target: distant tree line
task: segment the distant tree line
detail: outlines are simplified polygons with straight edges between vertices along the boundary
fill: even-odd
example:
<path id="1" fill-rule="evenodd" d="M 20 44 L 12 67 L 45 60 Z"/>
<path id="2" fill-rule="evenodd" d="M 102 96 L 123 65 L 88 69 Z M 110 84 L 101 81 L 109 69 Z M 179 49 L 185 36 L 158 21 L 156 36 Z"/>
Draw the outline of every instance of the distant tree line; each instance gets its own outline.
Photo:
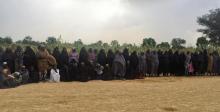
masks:
<path id="1" fill-rule="evenodd" d="M 144 38 L 141 45 L 139 46 L 135 44 L 129 44 L 125 43 L 121 45 L 119 43 L 117 40 L 113 40 L 110 44 L 108 43 L 104 43 L 100 40 L 94 43 L 88 44 L 89 45 L 84 44 L 82 40 L 80 39 L 77 40 L 72 43 L 63 42 L 61 36 L 57 38 L 53 36 L 48 37 L 46 41 L 44 42 L 34 41 L 31 36 L 25 36 L 23 40 L 19 40 L 15 42 L 13 42 L 12 38 L 8 36 L 6 37 L 0 37 L 0 44 L 2 45 L 15 43 L 16 44 L 26 45 L 37 46 L 40 44 L 44 44 L 48 46 L 49 47 L 54 48 L 55 46 L 66 47 L 75 47 L 79 49 L 86 46 L 87 47 L 91 47 L 97 49 L 102 49 L 100 48 L 109 49 L 113 49 L 128 48 L 132 50 L 145 50 L 150 48 L 151 49 L 183 49 L 187 47 L 185 46 L 186 42 L 187 41 L 181 38 L 173 38 L 169 44 L 169 42 L 165 42 L 157 43 L 154 39 L 150 37 L 148 38 Z M 206 49 L 211 47 L 213 48 L 220 47 L 220 9 L 214 9 L 216 10 L 211 10 L 209 13 L 197 18 L 197 23 L 203 27 L 202 29 L 198 29 L 198 32 L 202 32 L 203 36 L 198 38 L 196 43 L 197 49 Z"/>

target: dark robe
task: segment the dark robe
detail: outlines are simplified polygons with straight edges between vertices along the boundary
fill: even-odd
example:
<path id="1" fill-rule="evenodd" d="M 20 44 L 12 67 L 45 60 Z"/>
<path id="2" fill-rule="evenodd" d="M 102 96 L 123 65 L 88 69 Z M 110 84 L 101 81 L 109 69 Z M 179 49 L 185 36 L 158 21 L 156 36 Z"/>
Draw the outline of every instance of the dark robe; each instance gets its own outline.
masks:
<path id="1" fill-rule="evenodd" d="M 151 64 L 151 55 L 150 51 L 147 51 L 145 55 L 146 57 L 146 72 L 149 74 L 151 74 L 151 67 L 152 69 Z"/>
<path id="2" fill-rule="evenodd" d="M 61 67 L 61 63 L 62 61 L 60 55 L 61 57 L 61 54 L 58 47 L 57 46 L 54 50 L 52 55 L 53 55 L 57 62 L 57 68 L 60 69 Z"/>
<path id="3" fill-rule="evenodd" d="M 173 55 L 172 59 L 173 57 L 172 61 L 173 59 L 173 63 L 172 70 L 175 76 L 178 76 L 179 74 L 180 69 L 180 65 L 179 62 L 180 64 L 179 60 L 180 62 L 179 58 L 179 54 L 177 50 Z"/>
<path id="4" fill-rule="evenodd" d="M 169 56 L 168 52 L 165 52 L 164 55 L 164 65 L 163 70 L 164 68 L 163 72 L 164 74 L 162 75 L 168 76 L 169 72 L 169 66 L 170 66 L 169 62 L 170 64 L 169 60 Z"/>
<path id="5" fill-rule="evenodd" d="M 78 78 L 79 74 L 79 66 L 78 68 L 79 64 L 75 59 L 74 61 L 74 59 L 70 61 L 68 66 L 69 70 L 68 68 L 70 76 L 72 81 L 76 81 L 79 80 L 79 76 Z"/>
<path id="6" fill-rule="evenodd" d="M 195 52 L 192 56 L 192 61 L 194 69 L 194 74 L 198 73 L 199 71 L 199 65 L 200 67 L 199 62 L 199 57 L 197 52 Z"/>
<path id="7" fill-rule="evenodd" d="M 107 63 L 108 63 L 110 68 L 112 68 L 113 61 L 115 56 L 112 50 L 109 50 L 107 54 Z"/>
<path id="8" fill-rule="evenodd" d="M 109 80 L 113 80 L 113 75 L 112 70 L 108 64 L 106 64 L 106 66 L 104 68 L 103 80 L 108 81 Z"/>
<path id="9" fill-rule="evenodd" d="M 0 71 L 2 69 L 3 61 L 3 57 L 4 51 L 2 47 L 0 47 Z"/>
<path id="10" fill-rule="evenodd" d="M 61 53 L 60 59 L 62 60 L 60 63 L 60 69 L 61 81 L 71 81 L 71 78 L 69 73 L 68 72 L 69 57 L 66 47 L 65 49 L 64 47 Z"/>
<path id="11" fill-rule="evenodd" d="M 123 54 L 124 60 L 125 58 L 126 66 L 126 70 L 125 77 L 127 77 L 130 73 L 130 59 L 128 58 L 130 58 L 129 54 L 129 50 L 126 48 L 125 50 L 124 48 Z"/>
<path id="12" fill-rule="evenodd" d="M 182 76 L 185 74 L 185 62 L 186 58 L 184 53 L 182 52 L 179 56 L 179 68 L 180 66 L 179 71 L 179 75 Z"/>
<path id="13" fill-rule="evenodd" d="M 101 49 L 98 55 L 98 58 L 97 59 L 98 63 L 104 67 L 105 67 L 105 66 L 107 63 L 107 59 L 106 54 L 103 48 L 102 51 Z"/>
<path id="14" fill-rule="evenodd" d="M 21 67 L 23 64 L 23 52 L 21 47 L 19 46 L 18 45 L 17 50 L 16 48 L 14 55 L 15 53 L 15 71 L 19 71 Z"/>
<path id="15" fill-rule="evenodd" d="M 3 62 L 7 62 L 9 68 L 12 74 L 13 73 L 15 72 L 15 55 L 10 48 L 7 48 L 2 57 Z"/>
<path id="16" fill-rule="evenodd" d="M 88 54 L 85 48 L 82 48 L 79 55 L 79 73 L 80 71 L 79 77 L 79 81 L 80 81 L 84 82 L 89 80 L 89 71 L 90 63 L 88 59 Z"/>
<path id="17" fill-rule="evenodd" d="M 139 76 L 137 76 L 138 74 L 138 64 L 139 60 L 136 52 L 133 52 L 130 56 L 129 61 L 130 59 L 130 74 L 127 74 L 127 77 L 125 78 L 130 79 L 134 79 Z"/>
<path id="18" fill-rule="evenodd" d="M 37 70 L 37 60 L 35 52 L 30 48 L 32 47 L 26 47 L 26 49 L 24 53 L 23 59 L 23 63 L 28 70 L 30 75 L 29 82 L 37 82 L 38 80 L 38 75 L 36 74 Z"/>
<path id="19" fill-rule="evenodd" d="M 146 57 L 144 52 L 141 52 L 139 56 L 138 57 L 138 62 L 136 62 L 138 65 L 138 75 L 137 73 L 136 78 L 141 79 L 143 79 L 146 74 Z"/>
<path id="20" fill-rule="evenodd" d="M 164 64 L 165 62 L 164 61 L 165 57 L 164 59 L 164 54 L 160 51 L 158 51 L 159 64 L 158 73 L 159 74 L 163 74 L 164 72 Z"/>
<path id="21" fill-rule="evenodd" d="M 207 73 L 208 63 L 208 54 L 206 50 L 204 50 L 203 53 L 203 62 L 202 66 L 203 65 L 202 71 L 203 75 L 205 73 Z"/>
<path id="22" fill-rule="evenodd" d="M 120 79 L 124 79 L 125 78 L 126 68 L 126 62 L 124 56 L 120 53 L 116 53 L 115 58 L 113 62 L 113 68 L 114 76 Z"/>
<path id="23" fill-rule="evenodd" d="M 217 75 L 220 75 L 220 56 L 217 56 L 216 64 L 217 62 L 216 66 L 217 64 L 217 70 L 216 71 Z"/>

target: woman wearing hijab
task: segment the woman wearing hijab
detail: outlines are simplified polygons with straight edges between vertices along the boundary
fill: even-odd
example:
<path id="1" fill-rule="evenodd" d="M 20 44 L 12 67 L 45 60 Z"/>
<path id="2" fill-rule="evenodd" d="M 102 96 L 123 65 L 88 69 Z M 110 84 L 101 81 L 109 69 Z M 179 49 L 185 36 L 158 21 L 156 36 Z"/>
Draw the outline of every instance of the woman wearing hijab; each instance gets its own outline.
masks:
<path id="1" fill-rule="evenodd" d="M 28 69 L 29 73 L 30 73 L 29 82 L 37 82 L 38 80 L 38 75 L 35 74 L 35 73 L 37 69 L 37 60 L 35 52 L 34 52 L 30 46 L 27 46 L 24 52 L 23 61 L 24 66 Z"/>
<path id="2" fill-rule="evenodd" d="M 112 67 L 115 55 L 114 54 L 112 50 L 111 49 L 109 50 L 108 51 L 106 59 L 106 64 L 104 69 L 103 80 L 112 80 L 113 78 L 113 76 Z"/>
<path id="3" fill-rule="evenodd" d="M 12 74 L 13 73 L 15 72 L 15 54 L 13 53 L 11 48 L 6 48 L 6 49 L 2 57 L 3 61 L 3 62 L 7 62 L 9 68 Z"/>
<path id="4" fill-rule="evenodd" d="M 125 78 L 129 77 L 130 73 L 130 61 L 129 56 L 130 58 L 129 51 L 126 47 L 123 51 L 123 56 L 126 62 L 126 69 Z"/>
<path id="5" fill-rule="evenodd" d="M 88 59 L 90 63 L 89 62 L 88 70 L 90 74 L 90 79 L 93 80 L 97 79 L 97 75 L 95 69 L 97 61 L 96 63 L 97 59 L 96 58 L 96 52 L 98 51 L 96 51 L 91 48 L 89 48 L 88 53 Z"/>
<path id="6" fill-rule="evenodd" d="M 75 81 L 76 80 L 78 80 L 79 70 L 78 71 L 79 59 L 79 55 L 76 50 L 77 49 L 73 48 L 69 56 L 69 67 L 68 65 L 69 69 L 69 72 L 71 79 Z"/>
<path id="7" fill-rule="evenodd" d="M 215 51 L 213 57 L 213 69 L 214 75 L 216 75 L 220 73 L 219 70 L 220 66 L 219 62 L 219 58 L 220 58 L 218 53 L 219 52 Z"/>
<path id="8" fill-rule="evenodd" d="M 145 54 L 146 60 L 146 71 L 149 76 L 151 76 L 151 54 L 150 50 L 147 50 Z"/>
<path id="9" fill-rule="evenodd" d="M 56 59 L 57 63 L 57 68 L 60 69 L 61 67 L 60 68 L 61 62 L 62 61 L 60 55 L 61 57 L 61 54 L 58 47 L 57 47 L 53 50 L 53 54 L 52 54 L 55 59 Z"/>
<path id="10" fill-rule="evenodd" d="M 107 55 L 107 63 L 108 63 L 110 68 L 112 68 L 113 63 L 115 55 L 114 54 L 112 50 L 110 49 L 109 48 Z"/>
<path id="11" fill-rule="evenodd" d="M 189 75 L 189 65 L 191 61 L 191 54 L 192 53 L 188 52 L 186 54 L 185 64 L 184 62 L 185 68 L 185 75 Z"/>
<path id="12" fill-rule="evenodd" d="M 213 75 L 213 62 L 214 64 L 213 59 L 213 54 L 211 52 L 208 57 L 208 64 L 207 69 L 208 75 Z"/>
<path id="13" fill-rule="evenodd" d="M 159 62 L 158 53 L 155 51 L 153 51 L 152 54 L 152 70 L 151 71 L 153 76 L 158 76 L 158 72 Z"/>
<path id="14" fill-rule="evenodd" d="M 2 68 L 3 58 L 2 57 L 4 53 L 4 50 L 1 46 L 0 48 L 0 70 Z"/>
<path id="15" fill-rule="evenodd" d="M 146 58 L 144 52 L 141 52 L 138 58 L 138 65 L 139 75 L 135 77 L 139 79 L 145 78 L 144 77 L 146 73 Z"/>
<path id="16" fill-rule="evenodd" d="M 60 66 L 61 66 L 60 71 L 60 72 L 61 78 L 60 76 L 61 81 L 71 81 L 70 74 L 68 72 L 69 56 L 66 48 L 64 47 L 62 50 L 60 58 L 62 60 Z"/>
<path id="17" fill-rule="evenodd" d="M 164 65 L 163 69 L 164 67 L 163 76 L 168 76 L 170 72 L 170 67 L 169 69 L 170 64 L 169 55 L 168 51 L 165 51 L 164 55 L 163 53 L 164 57 Z"/>
<path id="18" fill-rule="evenodd" d="M 125 78 L 126 68 L 126 63 L 125 59 L 123 55 L 120 51 L 116 51 L 115 57 L 113 63 L 113 69 L 114 75 L 116 78 L 123 79 Z"/>
<path id="19" fill-rule="evenodd" d="M 107 59 L 106 54 L 104 49 L 101 49 L 98 55 L 97 61 L 100 65 L 104 67 L 107 63 Z"/>
<path id="20" fill-rule="evenodd" d="M 129 58 L 130 62 L 130 73 L 126 75 L 128 76 L 125 78 L 130 79 L 134 79 L 139 77 L 138 70 L 138 65 L 139 59 L 136 51 L 132 52 Z"/>
<path id="21" fill-rule="evenodd" d="M 15 71 L 19 71 L 21 67 L 23 64 L 23 54 L 24 56 L 23 51 L 21 47 L 22 46 L 17 46 L 16 50 L 15 51 Z"/>
<path id="22" fill-rule="evenodd" d="M 208 55 L 207 50 L 204 50 L 203 53 L 203 61 L 204 59 L 203 63 L 203 67 L 202 72 L 203 74 L 207 73 L 208 61 Z"/>
<path id="23" fill-rule="evenodd" d="M 80 71 L 79 79 L 80 81 L 85 82 L 89 80 L 89 65 L 90 67 L 89 57 L 87 52 L 85 48 L 86 47 L 83 47 L 80 52 L 79 57 L 79 73 Z"/>

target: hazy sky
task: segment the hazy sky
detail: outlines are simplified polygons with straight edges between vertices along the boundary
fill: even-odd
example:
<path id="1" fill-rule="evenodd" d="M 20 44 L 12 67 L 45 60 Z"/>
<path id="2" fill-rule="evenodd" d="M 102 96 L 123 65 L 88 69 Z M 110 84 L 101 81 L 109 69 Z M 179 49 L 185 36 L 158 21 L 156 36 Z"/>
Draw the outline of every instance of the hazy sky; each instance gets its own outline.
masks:
<path id="1" fill-rule="evenodd" d="M 211 9 L 220 8 L 220 0 L 0 0 L 0 36 L 11 36 L 15 40 L 22 39 L 26 36 L 31 35 L 35 41 L 36 40 L 44 41 L 48 36 L 53 36 L 58 37 L 61 33 L 63 40 L 72 42 L 80 38 L 86 43 L 97 42 L 95 41 L 101 40 L 104 42 L 109 42 L 112 40 L 117 40 L 121 43 L 127 42 L 130 43 L 141 43 L 144 37 L 153 37 L 157 42 L 166 41 L 170 42 L 172 38 L 179 37 L 187 40 L 187 45 L 194 45 L 197 37 L 202 36 L 196 31 L 199 27 L 196 21 L 197 17 L 207 13 Z"/>

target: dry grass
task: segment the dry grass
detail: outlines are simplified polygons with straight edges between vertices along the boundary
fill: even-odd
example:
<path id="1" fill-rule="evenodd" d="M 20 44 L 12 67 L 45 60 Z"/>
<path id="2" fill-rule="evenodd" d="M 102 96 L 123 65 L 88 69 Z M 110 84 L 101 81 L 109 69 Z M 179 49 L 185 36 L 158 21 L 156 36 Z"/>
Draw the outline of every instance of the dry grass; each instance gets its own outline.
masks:
<path id="1" fill-rule="evenodd" d="M 48 112 L 46 111 L 55 112 L 220 112 L 220 77 L 200 77 L 182 78 L 178 77 L 176 78 L 172 77 L 170 78 L 146 78 L 145 80 L 123 81 L 111 81 L 107 82 L 103 81 L 93 81 L 86 83 L 73 82 L 69 83 L 45 83 L 33 84 L 22 86 L 12 89 L 0 90 L 0 112 Z"/>

